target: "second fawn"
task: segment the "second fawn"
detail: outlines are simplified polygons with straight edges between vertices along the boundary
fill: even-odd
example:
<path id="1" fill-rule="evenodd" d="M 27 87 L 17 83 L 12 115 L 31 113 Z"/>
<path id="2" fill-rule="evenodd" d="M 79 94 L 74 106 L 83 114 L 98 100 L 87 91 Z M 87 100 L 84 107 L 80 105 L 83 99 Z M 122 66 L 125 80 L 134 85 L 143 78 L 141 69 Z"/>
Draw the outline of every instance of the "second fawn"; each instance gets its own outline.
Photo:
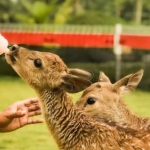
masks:
<path id="1" fill-rule="evenodd" d="M 130 92 L 134 90 L 139 83 L 143 75 L 143 70 L 138 71 L 138 72 L 128 75 L 124 77 L 118 81 L 116 83 L 112 84 L 107 76 L 102 72 L 100 74 L 99 78 L 99 82 L 97 82 L 88 87 L 83 93 L 80 99 L 76 102 L 76 106 L 85 112 L 86 114 L 98 119 L 98 118 L 102 118 L 108 120 L 120 123 L 121 124 L 125 124 L 131 127 L 131 126 L 138 129 L 141 128 L 147 128 L 150 124 L 150 118 L 143 118 L 136 115 L 130 110 L 124 102 L 123 97 L 123 95 Z"/>

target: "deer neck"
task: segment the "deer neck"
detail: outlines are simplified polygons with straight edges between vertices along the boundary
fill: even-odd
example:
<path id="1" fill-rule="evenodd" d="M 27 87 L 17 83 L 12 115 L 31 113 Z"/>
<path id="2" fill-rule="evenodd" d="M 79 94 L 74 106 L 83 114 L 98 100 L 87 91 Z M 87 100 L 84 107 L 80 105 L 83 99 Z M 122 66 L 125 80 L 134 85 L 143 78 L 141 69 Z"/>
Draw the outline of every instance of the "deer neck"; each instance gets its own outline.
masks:
<path id="1" fill-rule="evenodd" d="M 60 89 L 57 89 L 51 90 L 48 89 L 43 91 L 38 92 L 39 96 L 43 109 L 43 114 L 45 118 L 48 128 L 52 134 L 56 142 L 60 149 L 70 149 L 68 148 L 69 147 L 65 148 L 66 144 L 68 146 L 71 140 L 75 142 L 72 138 L 78 139 L 78 132 L 79 125 L 77 122 L 78 118 L 82 115 L 79 116 L 79 112 L 73 107 L 73 103 L 70 98 L 66 93 L 66 92 Z M 78 142 L 78 140 L 75 141 Z M 73 131 L 72 129 L 73 127 Z"/>
<path id="2" fill-rule="evenodd" d="M 119 103 L 119 106 L 118 106 L 120 114 L 119 118 L 121 118 L 121 123 L 124 123 L 128 125 L 133 127 L 134 128 L 138 128 L 143 127 L 143 124 L 146 128 L 149 124 L 150 126 L 150 120 L 147 118 L 143 118 L 139 117 L 132 112 L 132 111 L 128 109 L 126 105 L 123 101 L 125 100 L 121 99 Z"/>

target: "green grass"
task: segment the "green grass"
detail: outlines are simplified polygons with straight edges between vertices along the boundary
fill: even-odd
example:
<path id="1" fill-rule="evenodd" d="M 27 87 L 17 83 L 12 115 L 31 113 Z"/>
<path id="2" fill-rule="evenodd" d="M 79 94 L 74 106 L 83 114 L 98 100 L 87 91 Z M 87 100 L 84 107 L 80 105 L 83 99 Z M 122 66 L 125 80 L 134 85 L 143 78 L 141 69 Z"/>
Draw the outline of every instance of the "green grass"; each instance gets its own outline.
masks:
<path id="1" fill-rule="evenodd" d="M 18 130 L 12 132 L 6 133 L 0 133 L 0 150 L 58 150 L 56 145 L 54 141 L 45 124 L 44 122 L 43 124 L 39 124 L 26 126 Z M 19 100 L 21 100 L 25 99 L 29 97 L 36 96 L 35 92 L 23 81 L 19 78 L 9 77 L 0 77 L 0 112 L 4 109 L 9 105 Z M 125 96 L 125 100 L 126 102 L 133 111 L 137 114 L 141 116 L 150 116 L 150 108 L 149 110 L 150 103 L 149 96 L 150 98 L 150 93 L 136 90 L 132 93 Z M 80 95 L 80 93 L 78 94 L 72 95 L 74 101 L 78 99 Z M 38 116 L 41 117 L 43 116 Z"/>
<path id="2" fill-rule="evenodd" d="M 139 90 L 135 90 L 135 91 L 131 93 L 124 96 L 125 101 L 126 103 L 132 111 L 133 112 L 136 114 L 140 116 L 149 117 L 150 117 L 150 92 L 141 91 Z"/>

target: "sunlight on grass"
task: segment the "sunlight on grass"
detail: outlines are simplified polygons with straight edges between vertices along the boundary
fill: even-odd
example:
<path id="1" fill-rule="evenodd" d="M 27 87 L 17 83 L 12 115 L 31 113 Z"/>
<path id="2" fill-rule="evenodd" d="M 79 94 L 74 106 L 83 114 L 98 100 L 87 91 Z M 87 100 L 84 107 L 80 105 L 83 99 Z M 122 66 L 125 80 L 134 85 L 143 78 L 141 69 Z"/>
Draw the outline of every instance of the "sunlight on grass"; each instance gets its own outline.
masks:
<path id="1" fill-rule="evenodd" d="M 53 139 L 47 128 L 45 123 L 42 124 L 30 125 L 22 128 L 13 132 L 7 133 L 0 133 L 0 149 L 5 150 L 58 150 L 56 144 Z M 9 105 L 19 100 L 22 100 L 27 98 L 36 96 L 36 94 L 32 88 L 30 87 L 23 81 L 19 78 L 9 77 L 0 77 L 0 100 L 1 98 L 0 110 L 4 109 Z M 150 116 L 150 108 L 149 110 L 150 103 L 149 96 L 150 98 L 150 93 L 136 90 L 130 94 L 124 96 L 126 104 L 128 104 L 132 111 L 141 116 Z M 79 99 L 81 93 L 76 93 L 78 94 L 72 94 L 70 95 L 73 99 L 74 102 Z M 43 116 L 38 116 L 41 117 Z"/>

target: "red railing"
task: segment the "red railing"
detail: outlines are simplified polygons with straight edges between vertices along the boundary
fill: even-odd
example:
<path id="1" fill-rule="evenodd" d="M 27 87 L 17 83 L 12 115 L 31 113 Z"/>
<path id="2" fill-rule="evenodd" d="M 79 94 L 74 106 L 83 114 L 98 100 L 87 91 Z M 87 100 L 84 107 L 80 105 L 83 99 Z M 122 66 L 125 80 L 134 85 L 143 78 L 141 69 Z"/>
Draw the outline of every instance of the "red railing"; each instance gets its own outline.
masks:
<path id="1" fill-rule="evenodd" d="M 113 47 L 113 41 L 114 35 L 112 34 L 101 34 L 77 33 L 59 33 L 33 32 L 26 32 L 18 31 L 20 32 L 6 31 L 2 31 L 1 34 L 8 40 L 10 44 L 16 43 L 17 44 L 37 45 L 56 45 L 66 47 L 104 47 L 108 48 Z M 128 46 L 132 48 L 145 49 L 150 50 L 150 35 L 124 34 L 122 34 L 120 39 L 120 43 L 123 45 L 124 45 Z"/>

